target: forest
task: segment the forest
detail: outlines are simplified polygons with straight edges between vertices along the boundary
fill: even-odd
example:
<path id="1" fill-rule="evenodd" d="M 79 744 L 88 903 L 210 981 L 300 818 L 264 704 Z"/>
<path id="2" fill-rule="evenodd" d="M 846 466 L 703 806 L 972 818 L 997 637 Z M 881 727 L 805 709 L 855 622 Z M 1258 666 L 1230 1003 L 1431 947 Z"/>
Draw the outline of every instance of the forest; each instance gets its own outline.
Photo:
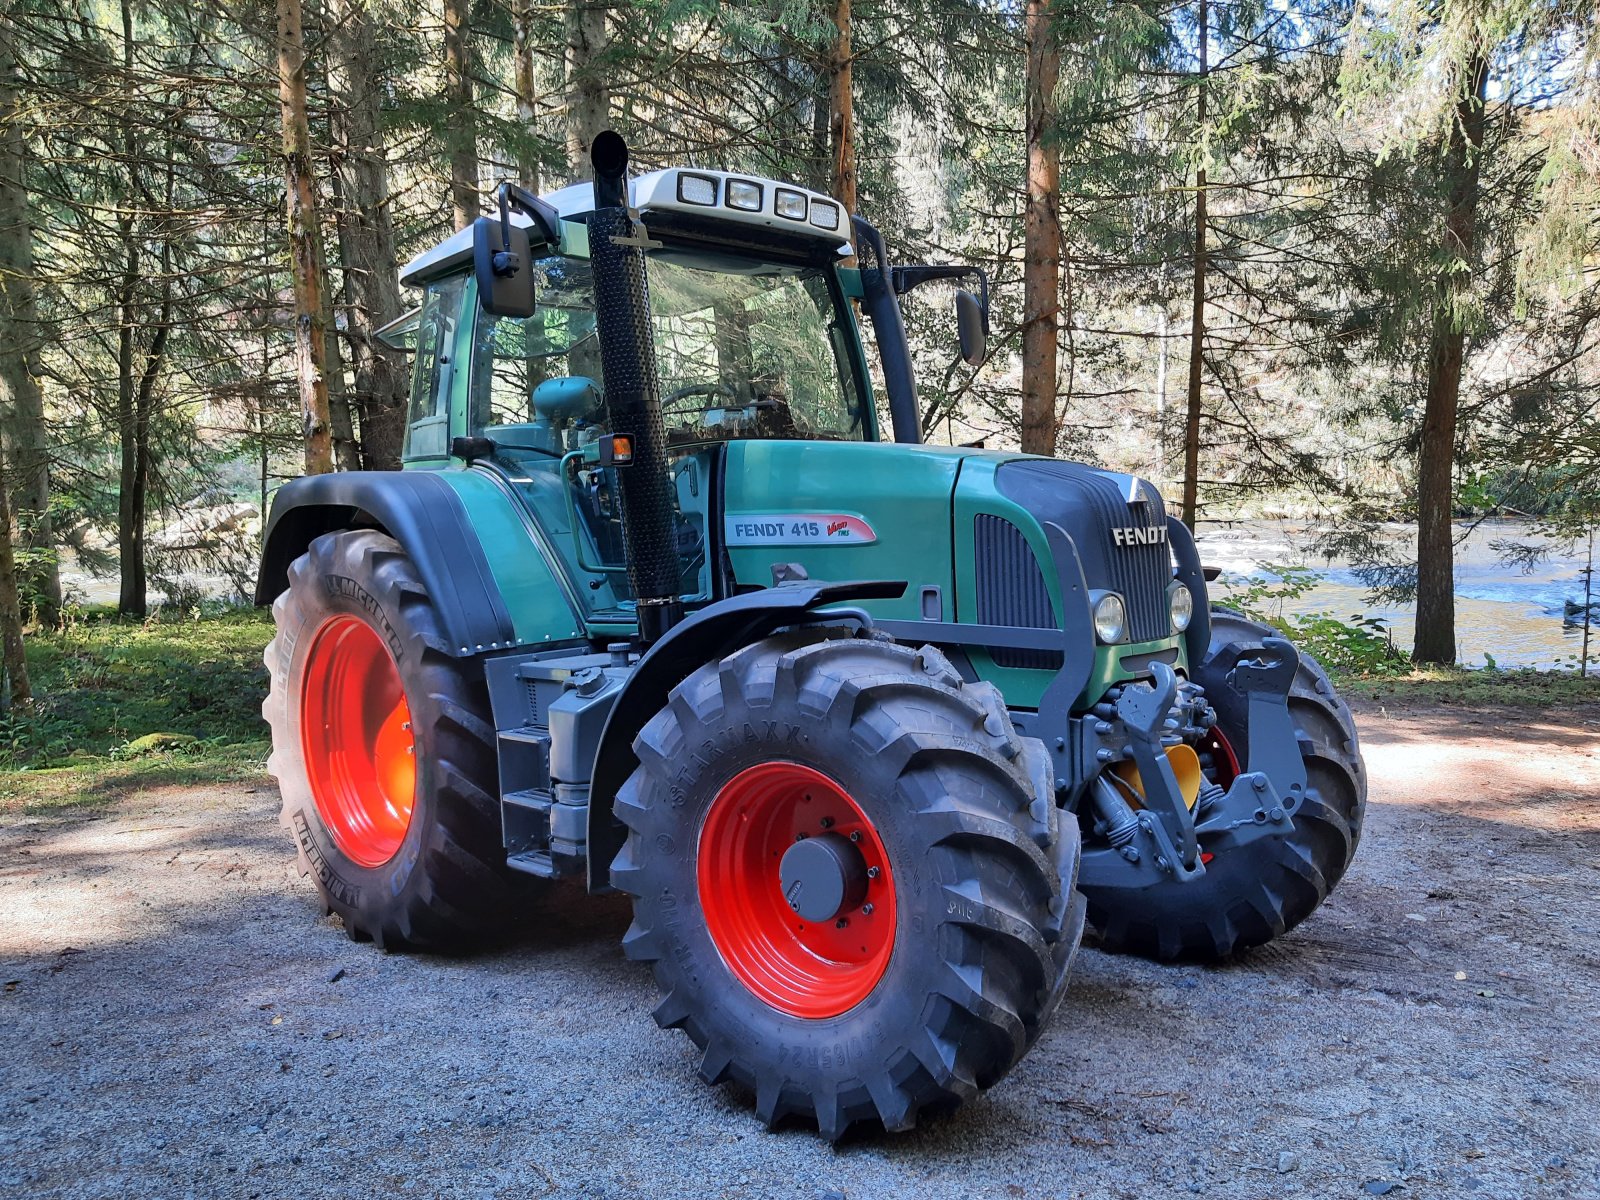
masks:
<path id="1" fill-rule="evenodd" d="M 397 466 L 409 364 L 373 336 L 416 303 L 398 287 L 397 266 L 482 214 L 501 179 L 546 191 L 585 176 L 588 144 L 605 128 L 624 134 L 640 170 L 673 164 L 746 171 L 825 190 L 879 226 L 897 261 L 970 262 L 987 270 L 994 312 L 987 361 L 969 369 L 954 352 L 947 298 L 906 300 L 925 440 L 1070 457 L 1151 478 L 1188 523 L 1273 510 L 1313 515 L 1375 594 L 1415 598 L 1417 663 L 1456 661 L 1452 556 L 1464 519 L 1518 513 L 1551 544 L 1581 543 L 1600 514 L 1600 296 L 1595 8 L 1578 0 L 1024 0 L 772 0 L 766 3 L 319 0 L 6 2 L 0 18 L 0 601 L 10 698 L 28 698 L 27 643 L 83 606 L 71 578 L 113 578 L 120 615 L 198 604 L 189 573 L 203 568 L 250 595 L 263 516 L 278 485 L 303 473 Z M 1382 536 L 1393 521 L 1415 523 L 1415 545 Z"/>

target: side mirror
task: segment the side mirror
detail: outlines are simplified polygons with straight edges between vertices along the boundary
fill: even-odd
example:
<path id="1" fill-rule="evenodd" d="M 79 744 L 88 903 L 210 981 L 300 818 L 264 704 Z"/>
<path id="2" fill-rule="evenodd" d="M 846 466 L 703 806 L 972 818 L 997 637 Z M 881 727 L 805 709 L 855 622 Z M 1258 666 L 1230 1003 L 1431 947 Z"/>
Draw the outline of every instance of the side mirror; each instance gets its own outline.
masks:
<path id="1" fill-rule="evenodd" d="M 956 317 L 960 349 L 963 360 L 970 366 L 976 367 L 982 365 L 987 353 L 986 324 L 981 304 L 973 294 L 964 290 L 957 290 L 955 297 Z"/>
<path id="2" fill-rule="evenodd" d="M 474 271 L 481 305 L 487 313 L 509 317 L 527 317 L 533 314 L 536 304 L 528 228 L 510 224 L 508 220 L 480 216 L 473 224 Z"/>

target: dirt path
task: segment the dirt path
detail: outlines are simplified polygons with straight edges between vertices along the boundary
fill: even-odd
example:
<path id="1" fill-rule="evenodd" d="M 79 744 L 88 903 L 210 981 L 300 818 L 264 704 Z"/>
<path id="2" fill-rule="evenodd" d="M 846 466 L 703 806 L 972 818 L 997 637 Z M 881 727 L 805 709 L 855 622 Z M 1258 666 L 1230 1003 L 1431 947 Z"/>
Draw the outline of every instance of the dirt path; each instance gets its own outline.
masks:
<path id="1" fill-rule="evenodd" d="M 1361 719 L 1374 791 L 1367 835 L 1350 875 L 1327 907 L 1281 942 L 1225 969 L 1166 968 L 1086 951 L 1057 1022 L 1012 1077 L 962 1113 L 905 1137 L 860 1140 L 834 1150 L 800 1128 L 766 1134 L 737 1094 L 700 1085 L 687 1039 L 654 1028 L 652 983 L 616 947 L 626 921 L 620 904 L 564 895 L 544 903 L 517 945 L 467 962 L 394 956 L 349 943 L 294 874 L 271 788 L 138 795 L 95 817 L 0 826 L 0 1191 L 15 1196 L 232 1196 L 947 1197 L 1355 1196 L 1438 1197 L 1600 1197 L 1600 713 L 1368 712 Z"/>

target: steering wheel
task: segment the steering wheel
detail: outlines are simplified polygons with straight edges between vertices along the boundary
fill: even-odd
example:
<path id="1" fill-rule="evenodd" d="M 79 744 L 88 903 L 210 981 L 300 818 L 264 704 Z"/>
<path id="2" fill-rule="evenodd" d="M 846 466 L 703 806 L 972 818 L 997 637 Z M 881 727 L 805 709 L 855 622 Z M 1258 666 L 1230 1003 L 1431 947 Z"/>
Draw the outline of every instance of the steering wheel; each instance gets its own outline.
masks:
<path id="1" fill-rule="evenodd" d="M 731 386 L 718 381 L 699 383 L 692 383 L 676 389 L 664 396 L 662 400 L 663 413 L 670 411 L 682 400 L 692 396 L 725 396 L 732 402 L 727 405 L 712 405 L 684 411 L 707 411 L 711 408 L 745 406 Z"/>

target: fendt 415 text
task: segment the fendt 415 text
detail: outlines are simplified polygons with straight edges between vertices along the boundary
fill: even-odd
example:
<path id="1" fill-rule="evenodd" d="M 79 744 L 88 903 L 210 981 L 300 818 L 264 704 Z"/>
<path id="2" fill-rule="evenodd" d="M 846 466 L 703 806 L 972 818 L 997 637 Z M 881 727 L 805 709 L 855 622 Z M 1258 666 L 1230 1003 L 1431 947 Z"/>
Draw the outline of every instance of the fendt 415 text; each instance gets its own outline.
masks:
<path id="1" fill-rule="evenodd" d="M 743 1084 L 769 1124 L 793 1114 L 835 1139 L 857 1122 L 899 1131 L 992 1085 L 1025 1055 L 1057 1008 L 1086 920 L 1104 949 L 1168 959 L 1214 959 L 1268 941 L 1311 914 L 1345 872 L 1359 837 L 1366 785 L 1350 715 L 1320 668 L 1269 629 L 1212 606 L 1192 536 L 1141 478 L 1017 453 L 925 446 L 899 297 L 930 280 L 972 280 L 955 298 L 961 354 L 975 364 L 986 352 L 988 284 L 969 267 L 890 264 L 879 233 L 823 194 L 766 179 L 690 168 L 627 177 L 627 148 L 609 132 L 593 144 L 594 180 L 541 197 L 502 185 L 498 210 L 415 259 L 401 278 L 423 294 L 419 311 L 386 333 L 415 356 L 402 471 L 308 476 L 279 491 L 266 536 L 258 599 L 271 605 L 271 761 L 301 864 L 352 936 L 390 948 L 457 949 L 517 915 L 523 880 L 574 877 L 633 898 L 625 953 L 652 966 L 662 997 L 654 1017 L 695 1041 L 705 1081 Z M 882 437 L 858 311 L 870 322 L 893 440 Z"/>

